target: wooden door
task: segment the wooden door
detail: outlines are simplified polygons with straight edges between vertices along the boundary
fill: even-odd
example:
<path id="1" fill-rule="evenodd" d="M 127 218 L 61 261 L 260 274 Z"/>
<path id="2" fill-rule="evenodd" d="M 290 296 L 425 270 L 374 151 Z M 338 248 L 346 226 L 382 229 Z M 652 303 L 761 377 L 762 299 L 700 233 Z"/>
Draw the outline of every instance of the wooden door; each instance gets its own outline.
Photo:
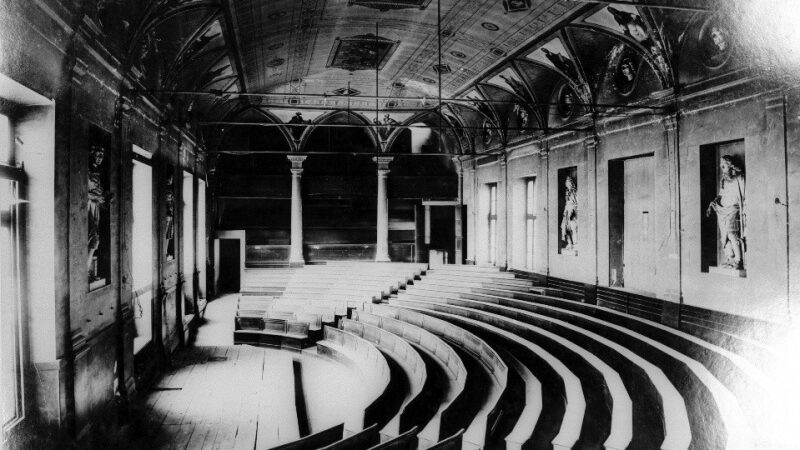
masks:
<path id="1" fill-rule="evenodd" d="M 628 288 L 646 291 L 650 288 L 655 271 L 655 248 L 653 231 L 654 227 L 654 187 L 653 156 L 648 156 L 624 160 L 624 230 L 623 261 L 624 285 Z"/>

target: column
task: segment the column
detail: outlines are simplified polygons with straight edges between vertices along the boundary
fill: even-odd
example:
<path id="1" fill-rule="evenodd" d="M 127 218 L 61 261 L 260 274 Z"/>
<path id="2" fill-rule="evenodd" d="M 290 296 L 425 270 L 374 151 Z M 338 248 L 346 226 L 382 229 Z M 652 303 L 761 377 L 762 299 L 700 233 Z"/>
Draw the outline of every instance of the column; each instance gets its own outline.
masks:
<path id="1" fill-rule="evenodd" d="M 307 156 L 304 155 L 286 155 L 291 163 L 292 182 L 291 201 L 291 242 L 289 258 L 290 266 L 301 266 L 305 263 L 303 255 L 303 235 L 302 212 L 301 183 L 302 165 Z"/>
<path id="2" fill-rule="evenodd" d="M 507 157 L 504 152 L 498 156 L 498 167 L 499 171 L 498 176 L 497 201 L 497 235 L 496 239 L 497 245 L 497 250 L 496 265 L 504 269 L 508 267 L 508 221 L 507 216 L 508 208 Z"/>
<path id="3" fill-rule="evenodd" d="M 462 233 L 463 229 L 462 223 L 463 199 L 463 181 L 464 183 L 462 160 L 458 157 L 454 157 L 453 160 L 456 170 L 458 178 L 458 182 L 457 186 L 458 190 L 458 204 L 454 207 L 455 247 L 454 263 L 458 265 L 462 264 L 463 258 L 463 237 Z"/>
<path id="4" fill-rule="evenodd" d="M 599 248 L 598 241 L 599 233 L 598 229 L 597 180 L 597 158 L 598 138 L 594 134 L 584 139 L 585 161 L 585 165 L 587 169 L 587 207 L 582 210 L 588 212 L 588 222 L 593 229 L 593 233 L 589 236 L 591 238 L 590 249 L 593 247 L 594 262 L 593 266 L 593 280 L 588 283 L 584 289 L 584 302 L 592 304 L 597 304 L 596 296 L 597 288 L 599 281 Z M 579 234 L 579 242 L 587 242 L 585 241 L 580 241 L 581 238 Z M 583 236 L 589 235 L 585 232 Z"/>
<path id="5" fill-rule="evenodd" d="M 377 225 L 376 254 L 375 258 L 376 262 L 386 262 L 390 261 L 388 250 L 388 218 L 387 177 L 390 171 L 388 166 L 394 157 L 373 157 L 378 166 L 377 174 L 378 178 L 377 199 Z"/>
<path id="6" fill-rule="evenodd" d="M 540 172 L 544 175 L 541 177 L 544 187 L 539 187 L 540 197 L 539 205 L 544 205 L 542 209 L 544 220 L 540 223 L 544 222 L 543 245 L 538 247 L 544 252 L 544 258 L 539 259 L 544 263 L 539 270 L 543 272 L 545 275 L 549 275 L 550 248 L 550 226 L 552 218 L 551 216 L 550 195 L 549 150 L 546 141 L 542 141 L 539 145 L 539 151 L 540 163 L 539 161 Z"/>
<path id="7" fill-rule="evenodd" d="M 682 300 L 681 233 L 680 229 L 681 221 L 679 157 L 677 131 L 678 120 L 676 115 L 672 114 L 665 117 L 662 122 L 664 129 L 664 144 L 656 149 L 654 164 L 657 202 L 662 206 L 656 206 L 655 217 L 655 236 L 667 236 L 666 243 L 659 246 L 662 250 L 657 253 L 656 277 L 654 277 L 654 289 L 658 297 L 664 300 L 661 322 L 675 327 L 679 326 L 680 306 Z"/>
<path id="8" fill-rule="evenodd" d="M 581 236 L 579 231 L 579 242 L 585 242 L 590 245 L 588 250 L 591 251 L 593 246 L 594 260 L 594 278 L 593 283 L 596 287 L 599 283 L 598 219 L 597 204 L 597 151 L 598 141 L 597 136 L 593 135 L 584 139 L 585 161 L 585 165 L 587 169 L 587 208 L 581 208 L 588 213 L 587 221 L 593 229 L 592 234 L 586 233 Z M 580 240 L 590 236 L 591 242 L 585 240 L 581 241 Z"/>
<path id="9" fill-rule="evenodd" d="M 474 160 L 470 160 L 467 167 L 468 177 L 471 181 L 471 184 L 468 209 L 470 209 L 469 214 L 471 220 L 468 223 L 468 236 L 472 236 L 467 249 L 467 262 L 470 264 L 476 264 L 477 258 L 476 249 L 477 251 L 478 230 L 477 213 L 478 209 L 477 192 L 477 177 L 476 164 Z"/>

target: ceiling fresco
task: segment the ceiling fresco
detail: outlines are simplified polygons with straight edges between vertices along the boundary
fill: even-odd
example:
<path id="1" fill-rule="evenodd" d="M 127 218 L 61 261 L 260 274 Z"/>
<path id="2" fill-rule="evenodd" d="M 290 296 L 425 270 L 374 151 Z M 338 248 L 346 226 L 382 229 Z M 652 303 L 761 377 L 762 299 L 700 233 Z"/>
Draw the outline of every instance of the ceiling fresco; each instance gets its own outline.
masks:
<path id="1" fill-rule="evenodd" d="M 683 90 L 743 69 L 751 57 L 735 39 L 737 18 L 711 0 L 676 3 L 662 9 L 663 0 L 625 4 L 563 0 L 168 0 L 135 2 L 105 0 L 86 16 L 110 53 L 130 66 L 139 90 L 154 92 L 168 107 L 174 121 L 214 132 L 216 124 L 235 121 L 250 107 L 265 113 L 247 119 L 293 125 L 280 133 L 289 139 L 300 126 L 313 126 L 337 109 L 352 112 L 375 126 L 374 139 L 386 141 L 398 128 L 420 113 L 435 113 L 452 131 L 453 153 L 480 151 L 497 147 L 553 129 L 582 126 L 588 118 L 617 113 L 627 105 L 642 105 L 667 96 L 679 84 Z"/>

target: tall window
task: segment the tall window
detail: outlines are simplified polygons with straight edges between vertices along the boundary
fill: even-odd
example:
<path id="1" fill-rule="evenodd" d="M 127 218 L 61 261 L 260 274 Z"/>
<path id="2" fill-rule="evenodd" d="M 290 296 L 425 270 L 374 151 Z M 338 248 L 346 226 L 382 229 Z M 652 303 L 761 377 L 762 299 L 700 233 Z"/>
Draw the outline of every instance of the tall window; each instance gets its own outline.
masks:
<path id="1" fill-rule="evenodd" d="M 497 258 L 497 184 L 489 184 L 489 212 L 488 216 L 489 228 L 489 260 L 490 264 L 496 264 Z"/>
<path id="2" fill-rule="evenodd" d="M 197 298 L 206 299 L 206 218 L 206 187 L 205 182 L 202 178 L 197 178 L 197 196 L 196 200 L 197 206 L 197 214 L 196 249 L 197 253 L 196 257 L 196 261 L 198 277 L 198 287 Z"/>
<path id="3" fill-rule="evenodd" d="M 183 276 L 185 281 L 183 286 L 184 304 L 184 314 L 195 314 L 194 290 L 195 260 L 194 244 L 196 240 L 194 232 L 194 175 L 184 170 L 182 191 L 183 195 L 182 222 L 183 227 L 182 240 L 183 245 L 182 258 L 182 262 Z"/>
<path id="4" fill-rule="evenodd" d="M 0 115 L 0 425 L 3 431 L 2 436 L 15 425 L 24 418 L 23 393 L 22 326 L 21 293 L 20 241 L 21 220 L 20 216 L 21 192 L 24 186 L 24 173 L 14 165 L 14 143 L 12 124 L 8 117 Z"/>
<path id="5" fill-rule="evenodd" d="M 144 346 L 152 340 L 153 252 L 154 243 L 153 238 L 153 187 L 152 168 L 150 164 L 151 154 L 135 146 L 134 147 L 133 176 L 133 191 L 132 256 L 133 264 L 132 269 L 134 296 L 134 311 L 136 334 L 134 341 L 134 353 L 138 353 Z"/>
<path id="6" fill-rule="evenodd" d="M 525 232 L 526 238 L 525 253 L 526 257 L 525 262 L 525 268 L 530 270 L 533 269 L 534 255 L 534 230 L 536 217 L 535 212 L 534 186 L 535 178 L 525 179 L 525 197 L 526 201 L 525 214 Z"/>

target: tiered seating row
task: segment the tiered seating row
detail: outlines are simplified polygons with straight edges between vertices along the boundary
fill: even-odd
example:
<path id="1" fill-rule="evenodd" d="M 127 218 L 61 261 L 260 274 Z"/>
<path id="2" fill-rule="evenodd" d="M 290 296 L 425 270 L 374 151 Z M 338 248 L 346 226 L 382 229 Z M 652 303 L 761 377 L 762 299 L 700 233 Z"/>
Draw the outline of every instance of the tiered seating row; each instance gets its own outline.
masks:
<path id="1" fill-rule="evenodd" d="M 366 426 L 365 422 L 366 412 L 380 404 L 380 398 L 386 390 L 390 382 L 390 369 L 385 357 L 374 344 L 349 332 L 327 326 L 324 329 L 324 340 L 317 342 L 317 350 L 319 354 L 355 367 L 364 375 L 365 384 L 363 390 L 357 393 L 353 393 L 353 403 L 365 405 L 357 413 L 345 419 L 345 431 L 356 432 Z"/>
<path id="2" fill-rule="evenodd" d="M 449 434 L 451 429 L 458 429 L 460 424 L 451 422 L 450 418 L 456 416 L 458 405 L 457 401 L 464 393 L 467 375 L 467 370 L 461 358 L 452 347 L 436 335 L 425 329 L 396 319 L 374 315 L 361 311 L 353 311 L 353 319 L 362 322 L 384 329 L 406 340 L 422 353 L 426 354 L 429 358 L 437 363 L 437 369 L 442 375 L 438 381 L 443 387 L 444 391 L 437 395 L 431 394 L 432 398 L 438 399 L 438 405 L 427 404 L 423 403 L 416 406 L 415 410 L 418 421 L 414 424 L 423 427 L 419 434 L 420 441 L 432 443 L 436 442 Z M 408 424 L 402 423 L 401 428 Z"/>
<path id="3" fill-rule="evenodd" d="M 323 324 L 335 324 L 337 318 L 347 316 L 348 309 L 363 307 L 364 303 L 375 302 L 405 286 L 410 281 L 424 273 L 425 267 L 417 264 L 393 263 L 360 263 L 338 262 L 333 264 L 313 265 L 302 268 L 246 269 L 238 302 L 235 323 L 234 342 L 262 345 L 279 345 L 297 349 L 310 340 L 318 339 Z"/>
<path id="4" fill-rule="evenodd" d="M 402 432 L 401 424 L 406 423 L 411 419 L 408 415 L 407 407 L 412 401 L 417 400 L 422 391 L 427 378 L 427 370 L 424 362 L 415 349 L 406 341 L 394 334 L 380 328 L 361 322 L 345 319 L 340 322 L 340 328 L 373 343 L 383 352 L 397 363 L 403 369 L 408 386 L 407 392 L 386 392 L 390 397 L 399 397 L 402 401 L 398 408 L 398 412 L 382 427 L 381 432 L 391 437 L 396 437 Z M 370 421 L 369 417 L 365 420 Z"/>
<path id="5" fill-rule="evenodd" d="M 527 404 L 521 416 L 538 423 L 527 444 L 563 447 L 603 446 L 609 448 L 779 448 L 791 445 L 779 414 L 781 401 L 763 371 L 752 362 L 732 351 L 666 326 L 606 308 L 542 294 L 558 294 L 557 290 L 548 290 L 513 275 L 484 268 L 448 267 L 431 269 L 425 277 L 389 301 L 394 306 L 437 317 L 486 337 L 496 345 L 509 345 L 509 354 L 502 354 L 509 366 L 526 381 L 526 397 L 534 398 L 541 389 L 541 404 Z M 506 436 L 506 448 L 520 448 L 529 432 L 520 418 L 515 429 Z M 560 385 L 566 401 L 561 407 L 545 394 Z M 560 423 L 557 434 L 548 433 L 545 424 Z"/>
<path id="6" fill-rule="evenodd" d="M 507 388 L 508 368 L 495 350 L 478 337 L 466 330 L 444 321 L 412 311 L 381 307 L 375 307 L 372 311 L 376 314 L 400 320 L 425 329 L 437 335 L 453 345 L 460 347 L 473 357 L 479 363 L 489 376 L 490 386 L 483 386 L 486 391 L 485 398 L 476 414 L 472 417 L 464 434 L 464 442 L 481 449 L 491 437 L 489 423 L 493 423 L 501 411 L 500 400 Z M 476 392 L 465 392 L 465 395 L 474 396 L 480 394 Z"/>

